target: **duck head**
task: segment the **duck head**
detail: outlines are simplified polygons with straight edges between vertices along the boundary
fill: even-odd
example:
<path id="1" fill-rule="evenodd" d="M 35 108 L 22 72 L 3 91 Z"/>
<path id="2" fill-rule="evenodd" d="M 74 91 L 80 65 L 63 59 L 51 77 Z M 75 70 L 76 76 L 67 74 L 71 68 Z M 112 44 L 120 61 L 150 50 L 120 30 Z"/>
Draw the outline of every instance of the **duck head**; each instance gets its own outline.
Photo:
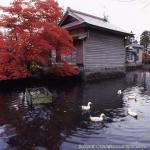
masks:
<path id="1" fill-rule="evenodd" d="M 90 102 L 88 102 L 88 106 L 89 106 L 93 103 Z"/>
<path id="2" fill-rule="evenodd" d="M 106 116 L 103 112 L 100 116 L 100 117 L 105 118 L 106 118 Z"/>

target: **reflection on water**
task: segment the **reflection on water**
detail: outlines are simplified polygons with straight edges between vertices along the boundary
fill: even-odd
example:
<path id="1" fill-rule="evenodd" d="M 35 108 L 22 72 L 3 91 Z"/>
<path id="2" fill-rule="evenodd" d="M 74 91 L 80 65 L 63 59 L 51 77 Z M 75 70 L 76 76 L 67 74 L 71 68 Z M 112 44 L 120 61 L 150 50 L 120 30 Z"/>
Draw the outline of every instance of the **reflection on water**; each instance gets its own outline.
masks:
<path id="1" fill-rule="evenodd" d="M 91 83 L 72 86 L 59 86 L 56 88 L 52 88 L 49 84 L 48 88 L 53 94 L 53 103 L 51 104 L 38 105 L 28 106 L 26 101 L 22 96 L 26 88 L 18 90 L 6 92 L 2 91 L 0 93 L 0 149 L 27 150 L 55 150 L 64 149 L 62 150 L 78 149 L 78 146 L 84 144 L 133 144 L 131 145 L 141 144 L 150 148 L 150 136 L 149 134 L 150 128 L 149 124 L 150 120 L 149 114 L 150 100 L 150 73 L 148 72 L 137 71 L 128 73 L 126 77 L 121 79 L 116 79 L 98 82 L 99 83 Z M 105 113 L 109 118 L 105 123 L 94 123 L 89 120 L 89 115 L 98 116 L 102 113 Z M 86 105 L 90 100 L 93 104 L 90 113 L 82 113 L 80 105 Z M 127 108 L 132 108 L 138 112 L 138 119 L 133 118 L 127 114 Z M 135 93 L 137 100 L 128 100 L 128 96 Z M 119 89 L 123 90 L 123 95 L 116 95 Z"/>

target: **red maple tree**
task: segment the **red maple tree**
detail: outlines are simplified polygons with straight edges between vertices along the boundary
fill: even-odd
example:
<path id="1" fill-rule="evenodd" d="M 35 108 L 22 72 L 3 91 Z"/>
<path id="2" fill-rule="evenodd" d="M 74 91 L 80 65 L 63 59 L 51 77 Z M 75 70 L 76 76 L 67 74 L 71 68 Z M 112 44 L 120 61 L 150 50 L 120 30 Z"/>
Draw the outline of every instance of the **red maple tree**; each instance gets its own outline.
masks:
<path id="1" fill-rule="evenodd" d="M 40 64 L 45 64 L 50 63 L 51 51 L 55 50 L 57 54 L 61 55 L 62 54 L 68 54 L 72 52 L 73 48 L 72 39 L 68 32 L 64 29 L 58 26 L 58 23 L 61 19 L 63 15 L 61 9 L 54 0 L 14 0 L 9 7 L 0 6 L 0 10 L 4 12 L 0 17 L 0 25 L 6 32 L 0 35 L 0 80 L 4 80 L 11 79 L 26 77 L 31 75 L 31 66 L 33 63 Z M 63 65 L 64 67 L 67 66 L 67 67 L 64 71 L 66 75 L 71 75 L 75 73 L 75 69 L 70 72 L 70 67 L 67 65 Z M 58 67 L 55 70 L 55 71 L 61 67 Z"/>

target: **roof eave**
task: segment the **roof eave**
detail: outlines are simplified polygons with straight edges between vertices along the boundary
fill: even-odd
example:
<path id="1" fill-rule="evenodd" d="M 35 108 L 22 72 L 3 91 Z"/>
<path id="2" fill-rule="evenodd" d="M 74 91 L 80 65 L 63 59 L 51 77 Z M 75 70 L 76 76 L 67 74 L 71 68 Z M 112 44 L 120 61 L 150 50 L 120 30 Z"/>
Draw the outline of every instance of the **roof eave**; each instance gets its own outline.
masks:
<path id="1" fill-rule="evenodd" d="M 129 36 L 133 36 L 135 35 L 131 33 L 123 32 L 119 31 L 106 28 L 94 25 L 93 24 L 85 23 L 86 25 L 92 28 L 95 28 L 96 29 L 105 31 L 118 34 L 120 35 Z"/>
<path id="2" fill-rule="evenodd" d="M 77 19 L 77 20 L 82 22 L 83 20 L 83 19 L 74 14 L 70 8 L 68 6 L 67 10 L 62 19 L 59 23 L 59 26 L 62 26 L 63 22 L 65 21 L 68 16 L 71 16 Z"/>
<path id="3" fill-rule="evenodd" d="M 65 26 L 63 27 L 69 30 L 77 28 L 82 26 L 83 27 L 84 26 L 94 28 L 100 30 L 109 32 L 121 35 L 126 36 L 134 36 L 134 34 L 125 32 L 117 31 L 118 30 L 113 30 L 106 28 L 101 27 L 94 25 L 84 22 L 80 22 L 77 24 L 73 24 L 69 26 Z"/>
<path id="4" fill-rule="evenodd" d="M 75 24 L 73 24 L 73 23 L 69 25 L 61 26 L 64 28 L 68 30 L 74 29 L 82 26 L 82 27 L 86 25 L 85 24 L 84 22 L 79 22 Z"/>

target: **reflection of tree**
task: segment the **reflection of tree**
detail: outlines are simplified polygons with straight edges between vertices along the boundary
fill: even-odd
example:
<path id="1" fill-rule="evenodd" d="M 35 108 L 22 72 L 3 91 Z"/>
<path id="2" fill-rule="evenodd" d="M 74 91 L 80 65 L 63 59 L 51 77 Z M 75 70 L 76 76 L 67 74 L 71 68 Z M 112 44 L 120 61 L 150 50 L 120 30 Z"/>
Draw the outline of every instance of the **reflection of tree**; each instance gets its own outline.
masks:
<path id="1" fill-rule="evenodd" d="M 78 90 L 75 88 L 71 88 L 73 89 L 68 89 L 63 91 L 59 93 L 56 99 L 56 102 L 53 103 L 53 106 L 47 105 L 38 105 L 34 106 L 34 104 L 32 108 L 26 108 L 19 107 L 19 111 L 16 110 L 17 115 L 19 116 L 18 121 L 18 123 L 13 124 L 16 128 L 17 135 L 16 136 L 11 138 L 9 143 L 14 147 L 18 149 L 30 149 L 33 147 L 37 146 L 41 146 L 54 150 L 60 149 L 60 146 L 64 139 L 71 134 L 71 131 L 76 129 L 78 125 L 81 121 L 81 117 L 78 105 L 76 103 L 74 100 L 77 94 L 76 91 Z"/>
<path id="2" fill-rule="evenodd" d="M 8 124 L 12 121 L 10 120 L 14 120 L 12 119 L 16 120 L 17 116 L 15 116 L 16 112 L 13 110 L 16 110 L 16 106 L 18 106 L 18 100 L 17 100 L 18 98 L 16 93 L 7 93 L 3 92 L 3 93 L 4 94 L 0 93 L 0 123 L 3 124 L 3 123 Z"/>
<path id="3" fill-rule="evenodd" d="M 27 150 L 33 148 L 31 147 L 40 146 L 49 147 L 49 149 L 53 147 L 51 146 L 55 146 L 54 149 L 60 149 L 57 147 L 61 144 L 58 143 L 61 141 L 60 138 L 60 130 L 53 119 L 53 113 L 50 109 L 50 107 L 44 106 L 37 106 L 39 107 L 34 107 L 31 109 L 26 110 L 26 112 L 23 112 L 18 120 L 19 123 L 13 125 L 17 128 L 16 129 L 17 135 L 10 140 L 9 142 L 10 144 L 18 149 L 23 149 Z M 56 140 L 57 138 L 57 142 Z"/>
<path id="4" fill-rule="evenodd" d="M 3 97 L 0 97 L 0 122 L 2 125 L 5 121 L 9 120 L 9 115 L 8 108 L 8 104 L 4 102 Z"/>

